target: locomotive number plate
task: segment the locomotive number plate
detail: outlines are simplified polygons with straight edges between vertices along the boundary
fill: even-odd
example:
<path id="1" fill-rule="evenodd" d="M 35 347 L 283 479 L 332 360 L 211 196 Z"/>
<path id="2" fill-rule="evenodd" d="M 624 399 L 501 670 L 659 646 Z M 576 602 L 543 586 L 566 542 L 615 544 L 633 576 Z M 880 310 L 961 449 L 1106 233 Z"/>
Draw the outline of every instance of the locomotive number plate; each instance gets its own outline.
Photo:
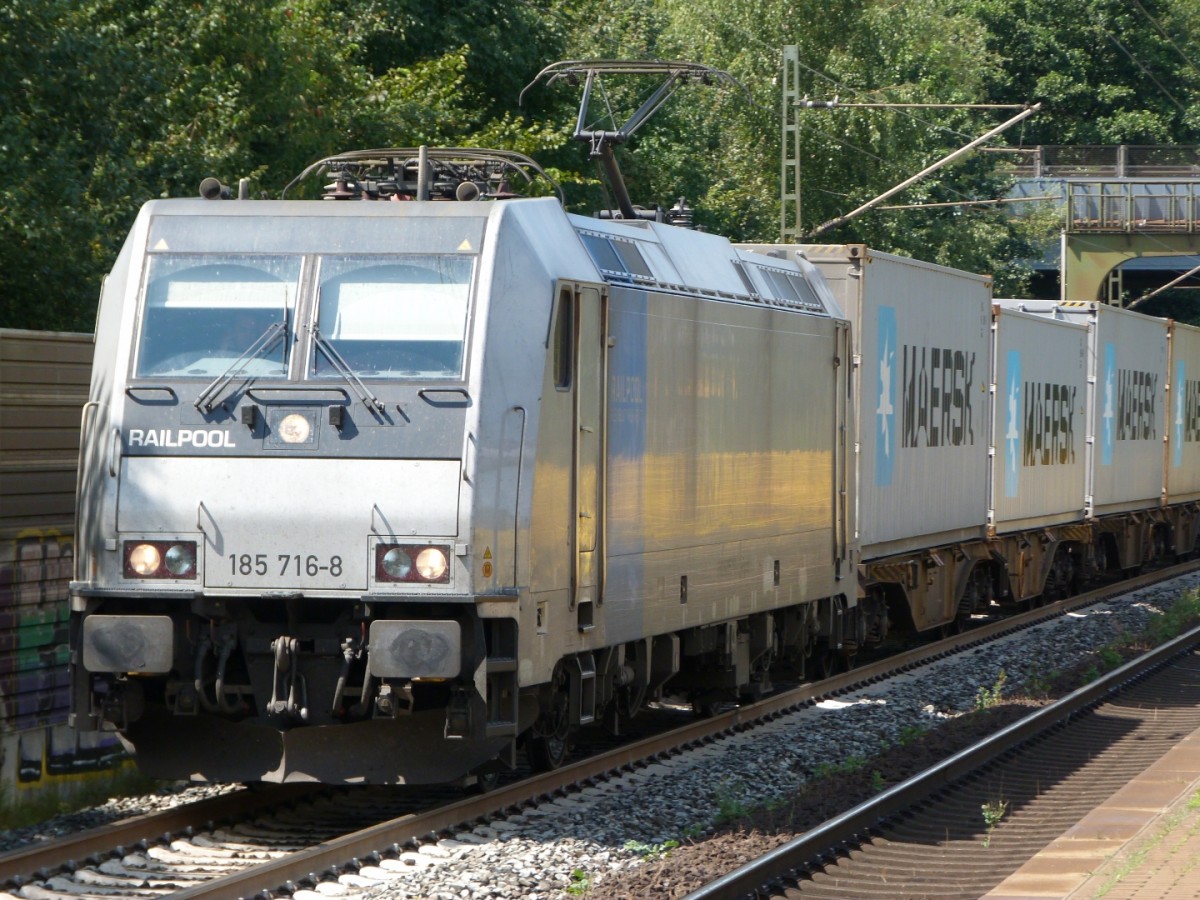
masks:
<path id="1" fill-rule="evenodd" d="M 227 557 L 228 572 L 231 577 L 272 576 L 291 579 L 304 577 L 317 578 L 328 576 L 336 579 L 342 576 L 344 565 L 343 558 L 339 555 L 322 556 L 314 554 L 268 554 L 230 553 Z"/>
<path id="2" fill-rule="evenodd" d="M 304 552 L 305 543 L 297 541 L 299 548 L 282 547 L 264 552 L 247 543 L 225 543 L 225 553 L 216 554 L 211 542 L 206 544 L 207 553 L 204 571 L 205 587 L 260 590 L 265 591 L 365 589 L 366 583 L 366 553 L 355 553 L 344 546 L 319 552 Z M 245 552 L 238 550 L 238 546 L 249 549 Z"/>

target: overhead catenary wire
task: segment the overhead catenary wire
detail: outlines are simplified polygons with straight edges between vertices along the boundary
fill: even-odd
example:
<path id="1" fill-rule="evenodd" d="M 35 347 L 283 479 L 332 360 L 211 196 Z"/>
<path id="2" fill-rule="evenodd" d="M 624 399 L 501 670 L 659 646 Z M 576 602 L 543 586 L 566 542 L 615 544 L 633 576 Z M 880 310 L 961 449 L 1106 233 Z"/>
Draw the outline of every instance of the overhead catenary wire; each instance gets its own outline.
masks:
<path id="1" fill-rule="evenodd" d="M 1061 195 L 1043 195 L 1039 196 L 955 201 L 879 206 L 878 210 L 896 210 L 983 205 L 996 205 L 1027 202 L 1058 201 L 1062 199 Z"/>
<path id="2" fill-rule="evenodd" d="M 895 112 L 927 127 L 968 140 L 973 140 L 973 136 L 922 118 L 909 112 L 909 108 L 952 108 L 956 107 L 975 108 L 1027 108 L 1027 104 L 896 104 L 880 103 L 879 108 L 892 108 Z M 818 78 L 822 79 L 840 90 L 846 90 L 858 94 L 867 93 L 859 89 L 851 88 L 807 64 L 797 56 L 795 60 L 796 64 Z M 842 145 L 863 153 L 878 161 L 884 162 L 880 157 L 856 147 L 820 129 L 807 125 L 807 129 L 816 131 Z M 872 104 L 844 103 L 836 100 L 831 104 L 827 102 L 819 105 L 826 108 L 853 108 L 860 105 L 868 108 Z M 943 184 L 943 188 L 950 193 L 966 200 L 974 200 L 964 193 L 947 184 Z M 869 93 L 879 94 L 880 89 Z M 808 108 L 818 108 L 816 103 Z"/>
<path id="3" fill-rule="evenodd" d="M 1200 272 L 1200 265 L 1198 265 L 1164 285 L 1145 294 L 1128 304 L 1127 309 L 1133 309 L 1167 290 L 1178 285 L 1184 281 Z"/>
<path id="4" fill-rule="evenodd" d="M 1175 42 L 1164 28 L 1145 8 L 1139 0 L 1132 0 L 1133 3 L 1143 15 L 1146 18 L 1151 22 L 1161 35 L 1192 70 L 1200 74 L 1200 69 L 1182 50 Z"/>
<path id="5" fill-rule="evenodd" d="M 796 64 L 814 76 L 828 83 L 838 90 L 860 95 L 880 94 L 883 89 L 868 92 L 859 88 L 853 88 L 822 72 L 807 64 L 797 56 Z M 905 108 L 897 108 L 895 112 L 930 129 L 952 135 L 965 140 L 972 140 L 974 136 L 926 119 L 916 115 Z M 724 15 L 715 21 L 721 21 L 723 27 L 737 32 L 751 43 L 765 49 L 776 49 L 750 31 L 734 22 Z M 849 147 L 857 152 L 863 153 L 878 161 L 884 162 L 880 157 L 864 150 L 818 129 L 814 129 L 830 138 L 840 145 Z M 967 199 L 972 199 L 962 192 L 947 184 L 942 187 L 951 194 Z"/>
<path id="6" fill-rule="evenodd" d="M 847 222 L 937 170 L 969 152 L 976 147 L 1037 112 L 1041 109 L 1041 104 L 1037 103 L 1027 108 L 1022 112 L 924 169 L 852 211 L 823 223 L 808 233 L 810 239 L 818 234 Z"/>
<path id="7" fill-rule="evenodd" d="M 1187 110 L 1166 88 L 1132 52 L 1125 47 L 1118 38 L 1101 25 L 1094 26 L 1100 31 L 1130 59 L 1180 111 L 1186 114 Z"/>
<path id="8" fill-rule="evenodd" d="M 796 102 L 798 106 L 803 106 L 807 108 L 873 108 L 895 110 L 900 110 L 908 108 L 949 109 L 1025 109 L 1029 104 L 951 103 L 921 103 L 917 102 L 899 103 L 880 102 L 876 103 L 866 102 L 858 102 L 848 103 L 836 98 L 830 101 L 817 101 L 806 98 Z"/>

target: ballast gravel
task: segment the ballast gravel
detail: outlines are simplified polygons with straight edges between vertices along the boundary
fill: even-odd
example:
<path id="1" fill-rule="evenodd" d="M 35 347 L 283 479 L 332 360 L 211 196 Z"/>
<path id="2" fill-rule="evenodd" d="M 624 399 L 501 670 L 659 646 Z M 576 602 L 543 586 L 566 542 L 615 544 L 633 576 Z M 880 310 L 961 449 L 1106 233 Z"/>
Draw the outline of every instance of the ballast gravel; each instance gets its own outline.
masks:
<path id="1" fill-rule="evenodd" d="M 240 789 L 240 785 L 192 785 L 180 782 L 164 785 L 153 793 L 135 796 L 110 798 L 102 805 L 52 817 L 36 825 L 10 829 L 0 833 L 0 854 L 31 844 L 56 839 L 63 836 L 105 826 L 118 821 L 149 814 L 217 796 Z"/>
<path id="2" fill-rule="evenodd" d="M 1008 696 L 1039 688 L 1057 673 L 1088 662 L 1103 646 L 1143 631 L 1185 592 L 1200 587 L 1200 576 L 1189 576 L 1136 592 L 1116 603 L 1097 605 L 776 719 L 750 732 L 734 735 L 574 794 L 406 852 L 331 883 L 295 893 L 297 900 L 342 895 L 379 900 L 497 898 L 544 900 L 574 896 L 605 897 L 605 879 L 637 866 L 667 866 L 671 844 L 703 840 L 718 820 L 794 794 L 800 786 L 853 758 L 866 760 L 948 720 L 975 710 L 982 692 Z M 207 796 L 223 788 L 192 788 L 121 800 L 2 835 L 0 850 Z"/>

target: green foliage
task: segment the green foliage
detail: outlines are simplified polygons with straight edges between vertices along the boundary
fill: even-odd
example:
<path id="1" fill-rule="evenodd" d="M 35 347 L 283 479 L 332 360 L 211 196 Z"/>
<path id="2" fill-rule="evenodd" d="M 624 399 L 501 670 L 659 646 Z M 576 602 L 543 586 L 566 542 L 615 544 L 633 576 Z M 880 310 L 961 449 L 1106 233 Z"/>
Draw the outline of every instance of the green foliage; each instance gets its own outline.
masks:
<path id="1" fill-rule="evenodd" d="M 1124 663 L 1124 659 L 1119 650 L 1112 646 L 1107 646 L 1100 649 L 1098 656 L 1102 671 L 1106 672 L 1114 670 Z"/>
<path id="2" fill-rule="evenodd" d="M 1140 0 L 1138 5 L 1122 0 L 1081 0 L 1067 5 L 1050 0 L 969 0 L 963 7 L 986 29 L 988 50 L 1002 65 L 990 73 L 984 87 L 992 98 L 1014 102 L 1043 101 L 1050 111 L 1029 124 L 1025 138 L 1031 143 L 1160 143 L 1194 139 L 1200 111 L 1194 104 L 1200 79 L 1194 66 L 1172 47 L 1168 33 L 1175 32 L 1177 45 L 1186 43 L 1188 32 L 1195 27 L 1195 5 L 1185 0 Z"/>
<path id="3" fill-rule="evenodd" d="M 1153 620 L 1147 630 L 1147 638 L 1154 646 L 1170 640 L 1200 623 L 1200 591 L 1193 589 L 1185 592 L 1167 609 L 1163 615 Z"/>
<path id="4" fill-rule="evenodd" d="M 623 849 L 633 852 L 647 861 L 654 861 L 662 859 L 669 855 L 670 851 L 679 847 L 680 843 L 675 840 L 670 840 L 656 844 L 648 844 L 630 839 L 623 845 Z"/>
<path id="5" fill-rule="evenodd" d="M 579 88 L 534 89 L 519 108 L 517 94 L 546 63 L 563 58 L 683 58 L 727 69 L 745 88 L 686 86 L 619 154 L 635 203 L 670 205 L 683 195 L 694 208 L 697 224 L 739 240 L 776 240 L 779 226 L 781 47 L 798 45 L 802 95 L 846 102 L 1044 102 L 1044 111 L 1006 134 L 999 143 L 1196 142 L 1200 137 L 1200 72 L 1184 53 L 1200 32 L 1200 6 L 1193 0 L 910 0 L 901 9 L 889 0 L 517 0 L 502 4 L 477 0 L 183 0 L 0 0 L 0 212 L 0 326 L 89 330 L 100 283 L 141 203 L 156 197 L 192 195 L 202 177 L 250 178 L 255 190 L 275 193 L 313 159 L 348 148 L 426 143 L 498 146 L 533 154 L 564 183 L 572 209 L 587 213 L 601 205 L 602 192 L 584 147 L 570 140 Z M 1029 284 L 1029 266 L 1061 224 L 1053 207 L 1033 207 L 1016 218 L 1000 207 L 930 205 L 1002 197 L 1010 186 L 994 155 L 976 152 L 922 180 L 888 202 L 907 209 L 877 209 L 818 236 L 822 242 L 852 241 L 994 276 L 997 296 L 1020 296 Z M 800 110 L 801 220 L 806 231 L 849 211 L 995 125 L 1005 114 L 968 110 L 865 109 Z M 633 111 L 638 93 L 617 85 L 604 100 Z M 1191 319 L 1192 299 L 1162 298 L 1167 313 Z"/>
<path id="6" fill-rule="evenodd" d="M 986 832 L 983 844 L 985 848 L 989 847 L 992 833 L 1002 820 L 1007 811 L 1008 801 L 1000 799 L 984 803 L 981 807 L 981 811 L 986 828 Z"/>
<path id="7" fill-rule="evenodd" d="M 719 825 L 745 817 L 751 808 L 735 796 L 744 786 L 740 784 L 724 784 L 719 785 L 715 793 L 715 798 L 718 810 L 714 823 Z"/>
<path id="8" fill-rule="evenodd" d="M 570 876 L 570 883 L 565 889 L 566 893 L 573 896 L 579 896 L 587 894 L 591 889 L 592 886 L 590 877 L 586 871 L 582 869 L 574 869 Z"/>
<path id="9" fill-rule="evenodd" d="M 920 726 L 912 725 L 906 725 L 901 730 L 898 740 L 901 746 L 905 746 L 917 740 L 927 733 L 928 729 Z"/>
<path id="10" fill-rule="evenodd" d="M 990 709 L 1001 704 L 1003 697 L 1003 689 L 1007 679 L 1006 671 L 1000 669 L 996 679 L 992 686 L 980 686 L 977 691 L 975 706 L 976 710 Z"/>
<path id="11" fill-rule="evenodd" d="M 103 804 L 110 797 L 128 796 L 153 792 L 162 784 L 140 774 L 132 765 L 128 764 L 113 771 L 109 777 L 98 775 L 85 782 L 29 792 L 31 796 L 14 793 L 10 785 L 0 784 L 0 829 L 15 829 L 43 822 L 53 816 Z"/>
<path id="12" fill-rule="evenodd" d="M 849 774 L 860 770 L 865 766 L 866 762 L 861 756 L 853 755 L 839 762 L 833 763 L 819 763 L 814 770 L 814 776 L 818 779 L 824 779 L 840 774 Z"/>
<path id="13" fill-rule="evenodd" d="M 1041 661 L 1032 665 L 1022 680 L 1022 687 L 1029 696 L 1043 698 L 1048 697 L 1055 681 L 1061 674 L 1060 669 L 1049 667 L 1045 661 Z"/>

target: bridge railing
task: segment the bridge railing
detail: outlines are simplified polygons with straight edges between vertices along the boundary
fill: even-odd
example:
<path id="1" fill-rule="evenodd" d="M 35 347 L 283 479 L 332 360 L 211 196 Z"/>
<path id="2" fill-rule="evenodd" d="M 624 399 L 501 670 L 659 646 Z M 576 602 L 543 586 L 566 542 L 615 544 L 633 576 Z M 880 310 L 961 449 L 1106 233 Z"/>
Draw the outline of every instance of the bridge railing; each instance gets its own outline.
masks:
<path id="1" fill-rule="evenodd" d="M 1164 181 L 1103 181 L 1067 182 L 1067 232 L 1145 232 L 1196 233 L 1200 220 L 1200 182 Z"/>

